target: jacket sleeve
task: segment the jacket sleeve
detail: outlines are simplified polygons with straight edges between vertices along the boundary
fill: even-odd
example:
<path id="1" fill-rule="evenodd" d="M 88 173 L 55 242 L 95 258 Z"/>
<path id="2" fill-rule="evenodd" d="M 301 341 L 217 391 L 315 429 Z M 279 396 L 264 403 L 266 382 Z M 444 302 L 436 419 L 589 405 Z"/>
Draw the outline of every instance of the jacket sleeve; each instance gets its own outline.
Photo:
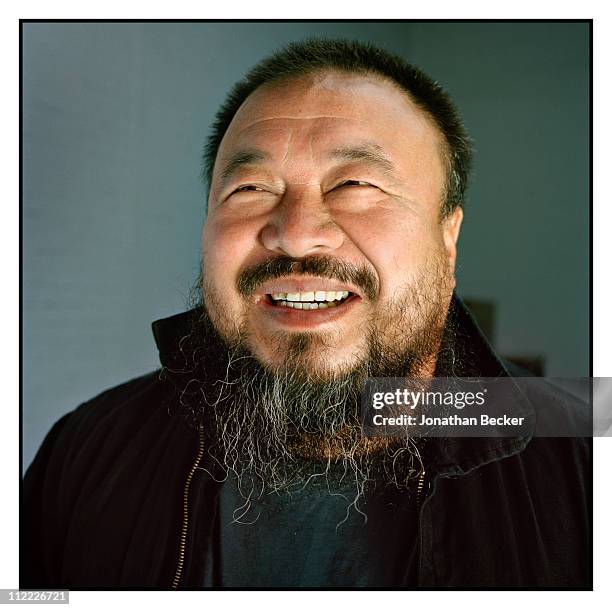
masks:
<path id="1" fill-rule="evenodd" d="M 58 440 L 71 414 L 67 414 L 56 422 L 48 433 L 25 475 L 22 485 L 22 499 L 20 523 L 20 561 L 19 580 L 21 589 L 37 589 L 52 588 L 57 585 L 57 570 L 61 569 L 61 536 L 57 519 L 56 501 L 57 491 L 61 484 L 56 469 L 51 466 L 66 449 Z"/>

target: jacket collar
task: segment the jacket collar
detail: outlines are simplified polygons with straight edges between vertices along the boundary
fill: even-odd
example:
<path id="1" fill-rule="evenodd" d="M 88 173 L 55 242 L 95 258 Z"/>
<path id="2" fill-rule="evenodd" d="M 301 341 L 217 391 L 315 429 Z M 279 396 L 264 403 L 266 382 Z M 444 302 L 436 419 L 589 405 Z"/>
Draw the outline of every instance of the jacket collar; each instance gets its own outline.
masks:
<path id="1" fill-rule="evenodd" d="M 449 308 L 447 324 L 438 358 L 436 377 L 511 377 L 509 370 L 495 352 L 461 299 L 454 293 Z M 524 436 L 499 438 L 430 438 L 424 443 L 421 454 L 431 475 L 456 476 L 465 474 L 487 463 L 520 453 L 527 445 L 531 438 L 529 434 Z M 198 364 L 203 351 L 191 334 L 194 322 L 199 318 L 202 310 L 195 309 L 153 322 L 152 327 L 165 377 L 171 381 L 180 391 L 184 390 Z M 214 362 L 206 362 L 206 370 L 214 379 L 217 373 Z M 525 397 L 523 407 L 527 414 L 533 415 L 534 409 Z"/>
<path id="2" fill-rule="evenodd" d="M 491 378 L 512 377 L 506 365 L 496 353 L 462 300 L 454 293 L 449 309 L 446 329 L 438 358 L 436 376 L 445 377 L 486 377 Z M 527 446 L 533 435 L 532 429 L 529 433 L 515 437 L 433 438 L 427 439 L 422 452 L 424 463 L 428 465 L 431 476 L 460 476 L 488 463 L 518 454 Z M 532 420 L 535 413 L 532 405 L 519 389 L 515 395 L 524 414 Z"/>

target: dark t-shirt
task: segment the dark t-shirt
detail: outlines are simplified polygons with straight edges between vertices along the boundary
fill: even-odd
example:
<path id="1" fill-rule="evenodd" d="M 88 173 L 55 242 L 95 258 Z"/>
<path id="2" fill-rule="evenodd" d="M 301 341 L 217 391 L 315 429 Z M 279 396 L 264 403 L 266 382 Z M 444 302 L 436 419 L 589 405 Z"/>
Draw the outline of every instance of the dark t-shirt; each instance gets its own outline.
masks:
<path id="1" fill-rule="evenodd" d="M 365 492 L 359 503 L 360 513 L 352 504 L 355 497 L 355 487 L 352 481 L 327 480 L 320 477 L 291 492 L 270 493 L 258 499 L 251 499 L 251 508 L 243 515 L 245 500 L 239 495 L 235 479 L 225 481 L 220 494 L 220 548 L 209 550 L 203 586 L 240 587 L 252 588 L 369 587 L 416 586 L 418 554 L 418 517 L 415 488 L 401 489 L 391 485 L 379 485 Z M 214 569 L 220 576 L 220 582 L 213 582 L 213 562 L 218 562 Z"/>

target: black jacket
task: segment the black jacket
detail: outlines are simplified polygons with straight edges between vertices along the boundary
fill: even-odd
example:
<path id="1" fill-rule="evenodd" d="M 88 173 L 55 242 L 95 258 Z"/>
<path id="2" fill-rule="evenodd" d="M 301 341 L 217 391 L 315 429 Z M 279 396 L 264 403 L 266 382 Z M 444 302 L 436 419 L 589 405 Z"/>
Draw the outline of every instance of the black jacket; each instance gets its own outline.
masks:
<path id="1" fill-rule="evenodd" d="M 94 589 L 200 588 L 203 579 L 205 552 L 218 536 L 217 503 L 220 486 L 203 473 L 205 435 L 171 413 L 179 392 L 185 392 L 180 380 L 157 371 L 109 390 L 61 418 L 49 432 L 24 479 L 21 527 L 20 588 Z M 425 494 L 420 509 L 418 586 L 428 588 L 467 587 L 592 589 L 591 542 L 591 439 L 555 438 L 459 438 L 430 440 L 423 454 L 426 469 Z M 478 364 L 478 373 L 484 376 L 510 375 L 508 366 L 498 359 L 459 300 L 454 300 L 450 311 L 460 323 L 463 347 Z M 184 354 L 178 343 L 188 330 L 190 312 L 153 323 L 153 328 L 163 366 L 171 368 Z M 563 409 L 571 409 L 567 396 L 559 392 L 554 401 Z M 536 413 L 540 396 L 529 397 Z"/>

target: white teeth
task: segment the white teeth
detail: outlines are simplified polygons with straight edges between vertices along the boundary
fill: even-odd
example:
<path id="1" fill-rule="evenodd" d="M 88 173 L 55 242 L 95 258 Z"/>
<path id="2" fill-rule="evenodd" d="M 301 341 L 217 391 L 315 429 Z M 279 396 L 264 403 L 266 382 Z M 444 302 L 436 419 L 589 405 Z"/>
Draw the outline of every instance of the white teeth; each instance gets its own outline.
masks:
<path id="1" fill-rule="evenodd" d="M 278 292 L 270 295 L 273 301 L 277 301 L 280 306 L 304 310 L 324 309 L 338 306 L 340 301 L 350 296 L 348 291 L 320 291 L 313 291 L 293 293 Z"/>
<path id="2" fill-rule="evenodd" d="M 274 293 L 270 295 L 273 301 L 307 302 L 331 302 L 341 300 L 346 298 L 350 295 L 348 291 L 312 291 L 297 293 L 286 293 L 284 292 Z"/>
<path id="3" fill-rule="evenodd" d="M 310 310 L 323 309 L 335 307 L 339 304 L 333 302 L 329 302 L 327 303 L 323 302 L 319 303 L 315 302 L 309 303 L 281 301 L 280 306 L 298 309 L 305 310 Z"/>

